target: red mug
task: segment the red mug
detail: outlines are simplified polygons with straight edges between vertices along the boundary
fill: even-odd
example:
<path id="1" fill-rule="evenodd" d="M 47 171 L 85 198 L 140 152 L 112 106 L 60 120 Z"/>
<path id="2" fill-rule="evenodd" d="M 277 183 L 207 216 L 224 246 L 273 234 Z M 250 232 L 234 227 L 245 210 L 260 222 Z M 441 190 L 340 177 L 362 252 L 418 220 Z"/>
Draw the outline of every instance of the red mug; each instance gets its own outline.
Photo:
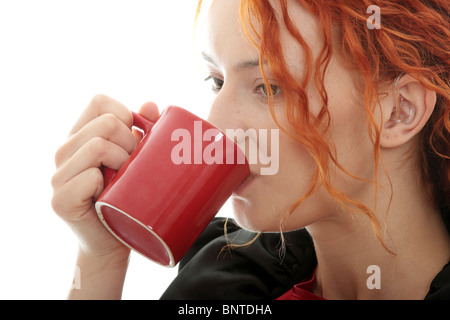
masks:
<path id="1" fill-rule="evenodd" d="M 104 167 L 105 188 L 95 205 L 98 216 L 106 228 L 125 245 L 161 265 L 172 267 L 177 264 L 200 234 L 214 217 L 232 193 L 250 174 L 249 165 L 242 150 L 222 132 L 206 121 L 179 107 L 170 106 L 164 110 L 156 123 L 152 123 L 138 114 L 133 113 L 135 127 L 144 132 L 144 137 L 118 172 Z"/>

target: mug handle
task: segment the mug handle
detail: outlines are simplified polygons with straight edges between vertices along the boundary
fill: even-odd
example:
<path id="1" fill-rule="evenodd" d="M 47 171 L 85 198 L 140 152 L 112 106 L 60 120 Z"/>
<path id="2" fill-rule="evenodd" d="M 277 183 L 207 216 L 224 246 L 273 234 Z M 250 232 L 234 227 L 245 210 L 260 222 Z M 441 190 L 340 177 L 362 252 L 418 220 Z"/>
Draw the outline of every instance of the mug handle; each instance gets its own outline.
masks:
<path id="1" fill-rule="evenodd" d="M 152 122 L 147 119 L 141 115 L 137 113 L 132 111 L 133 119 L 133 127 L 143 132 L 143 137 L 141 141 L 142 141 L 144 137 L 148 134 L 154 125 L 155 123 Z M 101 169 L 103 174 L 104 180 L 104 189 L 113 180 L 117 173 L 117 171 L 104 166 L 102 166 Z"/>

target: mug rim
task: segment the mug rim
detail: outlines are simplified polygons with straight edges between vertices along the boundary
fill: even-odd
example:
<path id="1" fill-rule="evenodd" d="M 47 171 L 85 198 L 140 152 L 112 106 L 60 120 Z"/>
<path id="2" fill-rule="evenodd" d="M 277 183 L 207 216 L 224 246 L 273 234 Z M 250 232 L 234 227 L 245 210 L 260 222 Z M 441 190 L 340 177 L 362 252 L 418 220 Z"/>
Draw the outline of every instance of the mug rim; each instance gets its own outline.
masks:
<path id="1" fill-rule="evenodd" d="M 166 243 L 151 227 L 147 226 L 124 211 L 106 202 L 100 201 L 95 203 L 95 208 L 98 216 L 100 220 L 106 229 L 119 241 L 130 249 L 138 253 L 144 257 L 151 260 L 156 263 L 162 266 L 170 268 L 175 267 L 176 263 L 172 251 Z M 119 213 L 125 215 L 125 216 L 141 226 L 153 236 L 161 243 L 168 254 L 170 260 L 169 264 L 164 264 L 160 262 L 149 257 L 143 253 L 129 244 L 121 237 L 112 230 L 104 218 L 100 208 L 105 206 L 115 210 Z"/>

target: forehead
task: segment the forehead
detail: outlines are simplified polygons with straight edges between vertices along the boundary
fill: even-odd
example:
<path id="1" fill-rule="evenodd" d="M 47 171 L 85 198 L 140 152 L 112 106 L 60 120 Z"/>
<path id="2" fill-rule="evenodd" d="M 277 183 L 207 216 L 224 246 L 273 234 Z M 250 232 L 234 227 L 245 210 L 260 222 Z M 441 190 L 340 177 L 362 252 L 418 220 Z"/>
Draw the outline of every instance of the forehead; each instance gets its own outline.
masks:
<path id="1" fill-rule="evenodd" d="M 258 58 L 259 52 L 249 40 L 241 24 L 241 19 L 239 14 L 240 4 L 241 0 L 212 0 L 208 11 L 207 20 L 207 27 L 205 47 L 205 52 L 220 60 L 221 64 L 225 64 L 244 59 Z M 288 15 L 291 20 L 308 45 L 314 55 L 320 51 L 322 41 L 317 21 L 310 13 L 294 0 L 288 0 Z M 279 1 L 269 1 L 274 9 L 280 30 L 279 37 L 287 63 L 293 67 L 297 66 L 302 59 L 303 54 L 303 50 L 286 28 L 283 19 Z M 256 31 L 259 35 L 261 29 L 259 24 L 254 17 L 252 21 Z M 252 33 L 250 34 L 251 38 L 257 42 L 258 36 Z M 247 20 L 246 26 L 248 31 L 253 32 Z"/>
<path id="2" fill-rule="evenodd" d="M 259 55 L 257 50 L 248 40 L 244 34 L 239 15 L 239 10 L 240 0 L 213 0 L 208 11 L 206 29 L 206 38 L 204 44 L 204 51 L 221 65 L 228 65 L 236 62 L 239 58 L 258 57 Z"/>

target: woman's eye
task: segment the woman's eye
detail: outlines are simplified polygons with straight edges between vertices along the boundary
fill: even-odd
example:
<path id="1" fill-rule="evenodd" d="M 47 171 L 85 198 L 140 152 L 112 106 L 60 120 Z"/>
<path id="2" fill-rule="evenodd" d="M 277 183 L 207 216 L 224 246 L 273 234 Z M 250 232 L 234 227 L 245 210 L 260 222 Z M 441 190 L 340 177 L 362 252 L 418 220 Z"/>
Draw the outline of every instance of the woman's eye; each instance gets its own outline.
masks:
<path id="1" fill-rule="evenodd" d="M 206 82 L 211 81 L 212 83 L 212 88 L 211 86 L 212 91 L 217 92 L 219 92 L 222 88 L 224 84 L 224 81 L 219 78 L 212 76 L 210 76 L 205 79 Z"/>
<path id="2" fill-rule="evenodd" d="M 255 91 L 258 93 L 261 93 L 264 97 L 268 97 L 268 92 L 267 88 L 265 84 L 262 84 L 258 86 Z M 280 94 L 281 92 L 281 88 L 275 85 L 270 85 L 272 92 L 272 93 L 274 97 Z"/>

